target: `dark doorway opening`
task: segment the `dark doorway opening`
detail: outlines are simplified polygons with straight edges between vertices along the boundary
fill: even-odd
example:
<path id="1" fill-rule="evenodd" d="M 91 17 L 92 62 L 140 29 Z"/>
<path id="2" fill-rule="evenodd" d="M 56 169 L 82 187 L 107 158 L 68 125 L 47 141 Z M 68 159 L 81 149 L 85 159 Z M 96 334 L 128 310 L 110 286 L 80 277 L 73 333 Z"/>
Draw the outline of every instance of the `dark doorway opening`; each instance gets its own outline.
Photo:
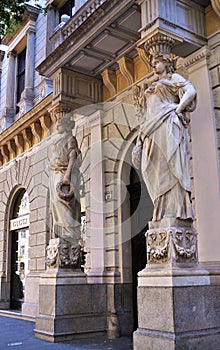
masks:
<path id="1" fill-rule="evenodd" d="M 146 187 L 142 179 L 140 172 L 131 167 L 130 178 L 130 185 L 128 186 L 128 190 L 130 194 L 130 202 L 131 224 L 132 240 L 131 238 L 132 258 L 132 267 L 133 289 L 133 308 L 134 330 L 136 330 L 138 326 L 137 294 L 137 290 L 138 282 L 137 278 L 138 272 L 145 268 L 147 262 L 146 245 L 146 239 L 145 234 L 148 228 L 148 221 L 151 220 L 152 215 L 153 211 L 153 206 Z"/>
<path id="2" fill-rule="evenodd" d="M 11 210 L 10 217 L 10 238 L 9 242 L 10 252 L 10 308 L 18 310 L 21 309 L 24 298 L 25 278 L 27 273 L 28 249 L 29 218 L 29 204 L 28 195 L 25 189 L 21 189 L 15 196 Z"/>
<path id="3" fill-rule="evenodd" d="M 12 232 L 11 245 L 11 278 L 10 299 L 10 308 L 13 309 L 21 309 L 22 304 L 23 300 L 23 285 L 21 280 L 20 277 L 17 272 L 19 268 L 18 265 L 18 231 L 14 231 Z"/>

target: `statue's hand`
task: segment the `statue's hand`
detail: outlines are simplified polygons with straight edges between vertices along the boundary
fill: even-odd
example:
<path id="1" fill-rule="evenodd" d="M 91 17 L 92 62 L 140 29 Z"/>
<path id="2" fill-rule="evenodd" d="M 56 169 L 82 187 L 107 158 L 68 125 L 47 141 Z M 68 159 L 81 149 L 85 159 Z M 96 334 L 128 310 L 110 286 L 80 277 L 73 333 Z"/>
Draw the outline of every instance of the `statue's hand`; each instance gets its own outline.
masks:
<path id="1" fill-rule="evenodd" d="M 184 127 L 187 127 L 190 121 L 190 119 L 185 115 L 187 114 L 178 111 L 178 107 L 175 112 L 176 112 L 177 115 L 181 121 Z"/>

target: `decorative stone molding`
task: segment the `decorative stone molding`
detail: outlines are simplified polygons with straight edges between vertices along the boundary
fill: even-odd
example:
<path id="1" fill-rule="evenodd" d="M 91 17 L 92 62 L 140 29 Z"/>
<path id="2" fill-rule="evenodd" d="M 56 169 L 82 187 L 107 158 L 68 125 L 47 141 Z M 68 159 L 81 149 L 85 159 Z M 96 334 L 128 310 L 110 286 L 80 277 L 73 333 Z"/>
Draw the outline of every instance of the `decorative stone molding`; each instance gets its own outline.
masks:
<path id="1" fill-rule="evenodd" d="M 49 109 L 49 112 L 54 123 L 59 119 L 60 119 L 64 118 L 67 114 L 71 112 L 71 108 L 69 108 L 63 104 L 62 103 L 58 103 L 60 104 L 56 105 Z"/>
<path id="2" fill-rule="evenodd" d="M 220 4 L 219 0 L 211 0 L 211 4 L 215 12 L 220 19 Z"/>
<path id="3" fill-rule="evenodd" d="M 132 59 L 126 57 L 122 57 L 118 60 L 119 68 L 122 74 L 126 80 L 128 84 L 129 85 L 133 84 L 134 80 L 133 62 Z"/>
<path id="4" fill-rule="evenodd" d="M 46 252 L 46 265 L 49 267 L 57 267 L 58 261 L 59 243 L 59 239 L 51 239 L 48 246 L 47 245 Z"/>
<path id="5" fill-rule="evenodd" d="M 12 140 L 9 140 L 7 144 L 7 146 L 9 151 L 10 159 L 12 159 L 16 157 L 16 147 L 15 142 L 12 138 Z"/>
<path id="6" fill-rule="evenodd" d="M 134 105 L 136 113 L 136 116 L 139 122 L 140 122 L 143 116 L 144 112 L 144 89 L 139 86 L 140 85 L 135 85 L 133 89 L 133 97 Z"/>
<path id="7" fill-rule="evenodd" d="M 80 246 L 77 246 L 73 245 L 69 242 L 61 238 L 55 238 L 50 240 L 49 244 L 46 249 L 46 263 L 49 269 L 50 268 L 65 268 L 80 269 L 82 257 L 82 254 Z"/>
<path id="8" fill-rule="evenodd" d="M 204 34 L 205 22 L 204 9 L 195 2 L 188 0 L 167 0 L 165 5 L 161 7 L 161 1 L 157 0 L 138 0 L 139 5 L 141 6 L 142 20 L 140 32 L 142 38 L 138 44 L 141 44 L 148 38 L 155 35 L 157 33 L 165 34 L 171 37 L 175 40 L 175 53 L 179 56 L 184 57 L 193 52 L 199 47 L 205 45 L 206 41 L 205 32 Z"/>
<path id="9" fill-rule="evenodd" d="M 79 10 L 74 18 L 70 23 L 66 25 L 64 31 L 63 29 L 64 39 L 65 39 L 89 18 L 94 12 L 98 10 L 100 6 L 106 2 L 108 0 L 96 0 L 94 1 L 89 1 L 88 4 L 86 4 L 80 9 Z M 115 4 L 115 0 L 111 2 Z"/>
<path id="10" fill-rule="evenodd" d="M 35 137 L 36 143 L 40 142 L 41 140 L 41 134 L 42 130 L 40 122 L 37 121 L 35 122 L 31 125 L 31 131 L 34 137 Z"/>
<path id="11" fill-rule="evenodd" d="M 203 61 L 206 63 L 208 63 L 209 58 L 211 54 L 209 47 L 205 46 L 204 47 L 198 50 L 189 56 L 183 61 L 183 65 L 188 69 L 192 68 L 193 66 L 198 64 L 198 63 Z"/>
<path id="12" fill-rule="evenodd" d="M 2 145 L 1 147 L 0 145 L 0 150 L 3 158 L 7 163 L 9 160 L 9 151 L 7 145 Z"/>
<path id="13" fill-rule="evenodd" d="M 24 140 L 21 134 L 17 134 L 19 135 L 15 135 L 15 144 L 17 148 L 17 155 L 19 155 L 23 153 L 24 149 Z"/>
<path id="14" fill-rule="evenodd" d="M 29 127 L 27 128 L 23 130 L 22 129 L 22 134 L 24 141 L 27 146 L 27 149 L 31 147 L 32 145 L 32 136 L 30 128 Z"/>
<path id="15" fill-rule="evenodd" d="M 149 73 L 152 69 L 149 63 L 149 59 L 147 54 L 145 50 L 141 48 L 137 48 L 138 54 L 141 60 L 145 65 L 147 68 L 147 69 Z"/>
<path id="16" fill-rule="evenodd" d="M 7 163 L 10 160 L 15 158 L 23 153 L 23 152 L 39 142 L 43 139 L 51 134 L 54 130 L 53 125 L 55 122 L 52 117 L 48 112 L 49 107 L 51 103 L 51 96 L 49 96 L 37 106 L 23 116 L 22 119 L 19 119 L 15 122 L 7 129 L 2 131 L 1 135 L 0 146 L 1 153 L 0 158 L 0 166 Z"/>
<path id="17" fill-rule="evenodd" d="M 146 51 L 148 52 L 148 54 L 153 56 L 159 54 L 170 54 L 173 47 L 175 43 L 175 40 L 169 36 L 158 33 L 157 34 L 153 36 L 147 40 L 146 41 L 144 46 Z"/>
<path id="18" fill-rule="evenodd" d="M 42 131 L 42 138 L 49 136 L 50 131 L 51 121 L 50 117 L 47 115 L 42 115 L 44 116 L 40 116 L 39 120 L 41 125 Z"/>
<path id="19" fill-rule="evenodd" d="M 114 71 L 110 69 L 107 69 L 101 73 L 103 80 L 103 82 L 106 87 L 109 91 L 111 95 L 112 96 L 113 96 L 117 93 L 116 86 L 116 75 L 115 71 Z"/>
<path id="20" fill-rule="evenodd" d="M 151 222 L 150 227 L 146 234 L 147 240 L 147 248 L 148 264 L 168 264 L 175 265 L 185 263 L 195 264 L 198 262 L 197 251 L 197 234 L 191 222 L 180 220 L 175 220 L 175 222 L 171 222 L 171 220 L 163 219 L 163 222 L 159 228 L 157 223 Z"/>
<path id="21" fill-rule="evenodd" d="M 38 86 L 39 96 L 38 95 L 38 100 L 41 100 L 51 93 L 52 93 L 53 89 L 53 83 L 51 79 L 44 77 L 42 81 Z"/>
<path id="22" fill-rule="evenodd" d="M 82 106 L 93 103 L 97 103 L 101 101 L 101 80 L 82 74 L 66 68 L 60 68 L 53 74 L 53 102 L 52 100 L 53 107 L 60 104 L 71 110 L 73 110 Z"/>

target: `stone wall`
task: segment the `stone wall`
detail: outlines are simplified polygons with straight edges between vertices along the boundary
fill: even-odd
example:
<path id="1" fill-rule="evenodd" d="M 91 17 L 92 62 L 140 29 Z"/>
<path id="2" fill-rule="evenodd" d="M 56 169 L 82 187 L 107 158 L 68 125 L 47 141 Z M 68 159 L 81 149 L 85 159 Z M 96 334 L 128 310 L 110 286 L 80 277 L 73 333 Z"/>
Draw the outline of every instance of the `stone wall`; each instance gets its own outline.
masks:
<path id="1" fill-rule="evenodd" d="M 38 283 L 37 278 L 41 272 L 45 270 L 45 249 L 49 239 L 49 232 L 48 219 L 49 215 L 48 204 L 48 154 L 47 149 L 48 145 L 42 143 L 37 146 L 25 152 L 19 157 L 11 161 L 5 166 L 0 169 L 0 197 L 1 201 L 0 224 L 0 273 L 3 277 L 1 287 L 5 294 L 0 296 L 3 307 L 9 307 L 10 297 L 10 254 L 9 237 L 13 233 L 9 231 L 9 216 L 15 201 L 14 199 L 19 190 L 23 188 L 27 190 L 29 196 L 30 206 L 29 246 L 28 258 L 29 257 L 28 267 L 30 271 L 26 281 L 25 302 L 23 306 L 26 314 L 35 314 L 38 302 Z"/>

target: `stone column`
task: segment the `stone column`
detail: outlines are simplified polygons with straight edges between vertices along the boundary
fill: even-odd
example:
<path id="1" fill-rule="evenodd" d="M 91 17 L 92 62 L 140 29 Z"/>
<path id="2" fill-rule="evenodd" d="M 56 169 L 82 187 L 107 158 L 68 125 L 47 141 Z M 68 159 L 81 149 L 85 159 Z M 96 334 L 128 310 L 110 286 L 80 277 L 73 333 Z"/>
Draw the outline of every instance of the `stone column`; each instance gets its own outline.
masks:
<path id="1" fill-rule="evenodd" d="M 5 127 L 9 126 L 13 121 L 15 113 L 15 90 L 14 88 L 16 84 L 15 83 L 15 62 L 16 56 L 12 51 L 8 53 L 8 69 L 7 78 L 6 97 L 6 105 L 4 110 L 3 111 L 3 116 L 5 119 Z"/>
<path id="2" fill-rule="evenodd" d="M 1 86 L 2 70 L 2 63 L 5 55 L 5 51 L 1 50 L 0 51 L 0 88 Z M 0 134 L 4 129 L 4 119 L 1 118 L 0 121 Z M 1 102 L 1 93 L 0 94 L 0 104 Z M 0 91 L 1 92 L 1 88 Z"/>
<path id="3" fill-rule="evenodd" d="M 35 58 L 35 29 L 31 28 L 29 28 L 27 32 L 27 41 L 26 58 L 25 77 L 25 89 L 30 89 L 32 92 L 32 90 L 34 86 L 34 78 Z"/>
<path id="4" fill-rule="evenodd" d="M 209 341 L 214 349 L 220 345 L 219 328 L 217 321 L 217 314 L 211 305 L 211 292 L 213 299 L 217 298 L 218 288 L 210 288 L 210 278 L 208 272 L 199 266 L 197 248 L 197 233 L 194 227 L 192 219 L 175 219 L 175 210 L 171 216 L 165 216 L 161 219 L 155 219 L 149 222 L 149 229 L 146 234 L 147 252 L 147 267 L 139 273 L 138 282 L 138 328 L 134 334 L 134 349 L 163 349 L 167 350 L 176 349 L 205 349 L 209 347 Z M 145 47 L 148 53 L 156 59 L 163 56 L 164 63 L 170 54 L 174 40 L 164 35 L 157 34 L 146 41 Z M 178 79 L 177 75 L 171 79 L 172 73 L 167 72 L 159 81 L 171 83 L 172 79 Z M 155 82 L 156 89 L 161 86 Z M 210 318 L 204 317 L 211 312 Z M 155 143 L 158 139 L 151 137 Z M 159 92 L 155 91 L 155 96 Z"/>
<path id="5" fill-rule="evenodd" d="M 21 95 L 21 99 L 18 104 L 19 108 L 20 108 L 19 112 L 20 116 L 27 112 L 31 109 L 33 105 L 34 89 L 34 81 L 35 59 L 35 29 L 30 27 L 27 31 L 27 39 L 26 54 L 25 75 L 25 86 L 23 91 Z"/>

